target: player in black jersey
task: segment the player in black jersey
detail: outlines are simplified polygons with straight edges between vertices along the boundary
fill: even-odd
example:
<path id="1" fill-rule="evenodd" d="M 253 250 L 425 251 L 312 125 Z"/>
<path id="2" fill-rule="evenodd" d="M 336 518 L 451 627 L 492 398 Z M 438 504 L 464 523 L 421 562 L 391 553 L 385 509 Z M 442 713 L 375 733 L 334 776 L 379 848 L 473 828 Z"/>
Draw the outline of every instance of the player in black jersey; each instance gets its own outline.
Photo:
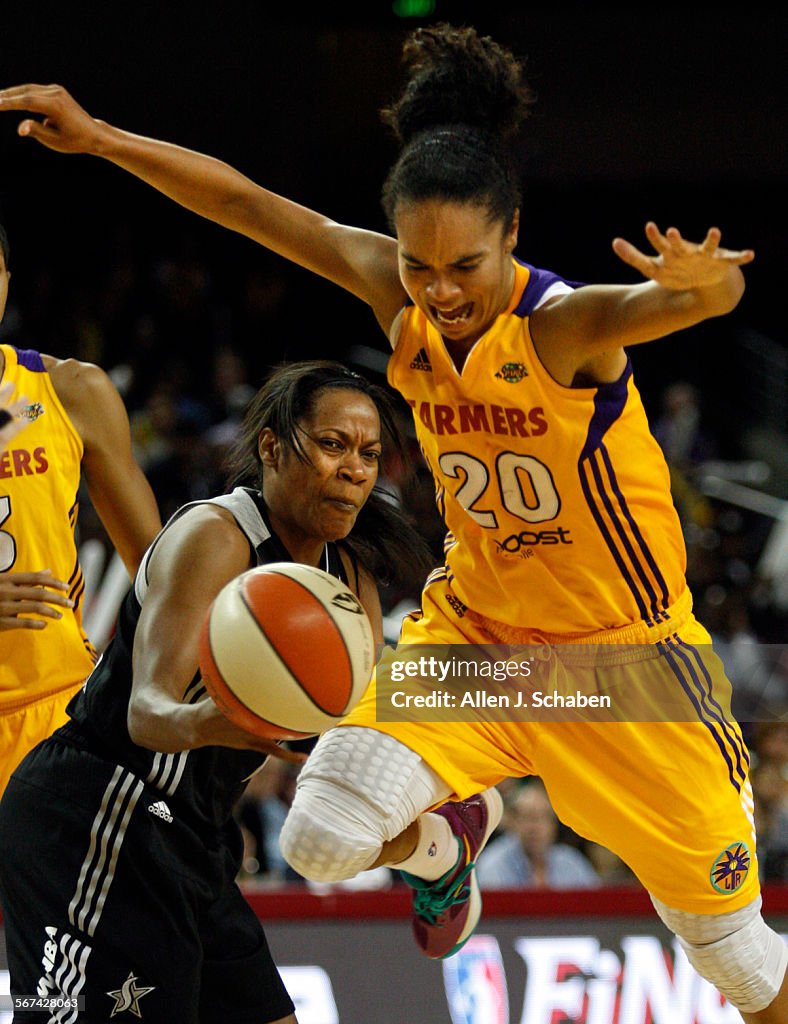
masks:
<path id="1" fill-rule="evenodd" d="M 338 364 L 320 361 L 282 366 L 271 375 L 250 406 L 235 455 L 232 492 L 184 506 L 167 523 L 146 554 L 119 617 L 116 634 L 85 686 L 69 705 L 70 722 L 29 754 L 15 773 L 0 805 L 0 889 L 7 933 L 12 994 L 83 998 L 84 1010 L 59 1010 L 50 1020 L 103 1022 L 125 1009 L 153 1024 L 295 1022 L 294 1007 L 272 960 L 260 925 L 235 883 L 243 844 L 231 812 L 248 779 L 270 753 L 294 760 L 298 755 L 242 731 L 222 716 L 204 690 L 198 672 L 198 634 L 211 601 L 226 582 L 253 566 L 285 559 L 321 567 L 344 580 L 360 597 L 380 643 L 383 625 L 374 576 L 380 565 L 413 564 L 413 535 L 390 500 L 375 490 L 384 436 L 399 438 L 386 393 Z M 17 1011 L 15 1021 L 43 1020 L 38 1012 Z"/>

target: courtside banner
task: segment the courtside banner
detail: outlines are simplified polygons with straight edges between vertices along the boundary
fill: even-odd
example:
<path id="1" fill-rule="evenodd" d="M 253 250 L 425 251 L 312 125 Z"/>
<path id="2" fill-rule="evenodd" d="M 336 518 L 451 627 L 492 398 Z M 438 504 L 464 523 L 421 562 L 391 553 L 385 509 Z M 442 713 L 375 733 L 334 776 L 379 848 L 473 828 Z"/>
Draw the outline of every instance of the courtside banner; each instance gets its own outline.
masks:
<path id="1" fill-rule="evenodd" d="M 762 722 L 788 718 L 788 648 L 784 645 L 752 644 L 726 663 L 711 644 L 696 645 L 673 636 L 654 644 L 546 644 L 524 646 L 504 645 L 401 645 L 380 651 L 374 683 L 365 700 L 374 692 L 376 720 L 382 722 L 593 722 Z"/>
<path id="2" fill-rule="evenodd" d="M 476 933 L 457 955 L 445 961 L 431 961 L 420 954 L 413 943 L 410 924 L 410 892 L 403 886 L 378 891 L 344 892 L 336 886 L 317 896 L 305 887 L 288 886 L 286 890 L 247 891 L 247 900 L 263 922 L 271 949 L 296 1007 L 299 1024 L 512 1024 L 741 1024 L 740 1014 L 691 968 L 681 949 L 654 914 L 648 896 L 638 885 L 588 891 L 505 891 L 484 893 L 485 912 Z M 771 926 L 784 935 L 788 930 L 788 887 L 774 886 L 764 889 L 764 915 Z M 11 1003 L 3 934 L 0 930 L 0 1024 L 11 1024 Z M 110 996 L 100 1010 L 110 1017 L 115 1003 Z"/>

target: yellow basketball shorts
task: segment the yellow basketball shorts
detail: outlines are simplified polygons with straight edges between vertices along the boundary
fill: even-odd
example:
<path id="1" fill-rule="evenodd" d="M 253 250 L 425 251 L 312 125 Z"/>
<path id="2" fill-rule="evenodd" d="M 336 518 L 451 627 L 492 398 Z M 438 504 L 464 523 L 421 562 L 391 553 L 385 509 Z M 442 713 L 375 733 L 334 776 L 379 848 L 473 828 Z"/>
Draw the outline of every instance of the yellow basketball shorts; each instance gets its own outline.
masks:
<path id="1" fill-rule="evenodd" d="M 11 774 L 30 750 L 67 721 L 66 706 L 82 686 L 81 682 L 67 689 L 5 712 L 0 711 L 0 796 L 4 792 Z"/>
<path id="2" fill-rule="evenodd" d="M 559 818 L 578 834 L 613 851 L 628 864 L 649 892 L 671 907 L 694 913 L 723 914 L 752 902 L 759 890 L 748 752 L 740 729 L 730 713 L 730 685 L 705 629 L 693 618 L 688 591 L 653 627 L 642 624 L 581 638 L 564 638 L 489 621 L 466 608 L 453 594 L 448 579 L 440 576 L 425 587 L 421 612 L 405 619 L 397 648 L 385 648 L 364 698 L 341 724 L 370 727 L 393 736 L 418 753 L 453 789 L 454 798 L 464 799 L 507 778 L 537 775 L 543 780 Z M 405 676 L 401 666 L 421 650 L 440 661 L 440 650 L 489 650 L 492 644 L 496 653 L 535 649 L 540 693 L 567 692 L 567 679 L 578 694 L 610 694 L 618 704 L 605 714 L 558 710 L 523 715 L 510 711 L 496 715 L 474 709 L 450 712 L 423 711 L 404 720 L 390 720 L 380 695 L 435 692 L 420 679 Z M 535 682 L 531 678 L 527 692 L 533 700 Z"/>

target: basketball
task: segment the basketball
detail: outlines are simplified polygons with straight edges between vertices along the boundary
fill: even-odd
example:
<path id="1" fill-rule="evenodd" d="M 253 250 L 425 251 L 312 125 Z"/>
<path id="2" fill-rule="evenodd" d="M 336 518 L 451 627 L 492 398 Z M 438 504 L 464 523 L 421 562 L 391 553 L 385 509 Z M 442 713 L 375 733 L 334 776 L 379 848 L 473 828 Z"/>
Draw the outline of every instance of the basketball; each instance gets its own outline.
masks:
<path id="1" fill-rule="evenodd" d="M 315 567 L 281 561 L 250 569 L 224 586 L 210 607 L 201 631 L 199 665 L 206 689 L 224 715 L 246 731 L 272 740 L 299 739 L 317 735 L 335 724 L 358 703 L 371 677 L 375 650 L 371 625 L 359 600 L 339 579 Z"/>

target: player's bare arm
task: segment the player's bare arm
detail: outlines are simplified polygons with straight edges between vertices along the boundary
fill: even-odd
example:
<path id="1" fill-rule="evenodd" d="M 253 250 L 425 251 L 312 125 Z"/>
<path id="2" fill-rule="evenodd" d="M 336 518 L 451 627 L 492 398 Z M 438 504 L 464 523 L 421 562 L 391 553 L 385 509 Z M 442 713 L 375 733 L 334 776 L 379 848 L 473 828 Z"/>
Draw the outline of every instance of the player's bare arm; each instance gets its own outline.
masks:
<path id="1" fill-rule="evenodd" d="M 386 331 L 406 297 L 398 276 L 396 240 L 388 236 L 340 224 L 255 184 L 249 178 L 220 160 L 168 143 L 129 133 L 90 116 L 60 85 L 26 85 L 0 90 L 0 111 L 26 111 L 40 116 L 20 122 L 19 135 L 35 139 L 52 150 L 64 153 L 83 153 L 99 156 L 130 172 L 195 213 L 249 237 L 278 254 L 330 280 L 368 303 Z"/>
<path id="2" fill-rule="evenodd" d="M 98 366 L 72 359 L 59 360 L 44 355 L 44 361 L 58 395 L 84 445 L 82 468 L 90 498 L 114 546 L 132 578 L 143 555 L 161 527 L 160 515 L 152 489 L 133 455 L 128 417 L 123 401 L 106 373 Z"/>
<path id="3" fill-rule="evenodd" d="M 162 752 L 175 752 L 210 745 L 256 750 L 300 763 L 304 758 L 266 740 L 248 734 L 228 721 L 208 697 L 192 705 L 182 703 L 182 698 L 198 670 L 199 637 L 204 619 L 214 598 L 225 584 L 251 566 L 249 543 L 227 511 L 203 504 L 189 511 L 163 534 L 153 553 L 148 568 L 149 585 L 135 637 L 133 657 L 133 683 L 127 723 L 131 738 L 138 745 Z"/>
<path id="4" fill-rule="evenodd" d="M 676 228 L 669 228 L 664 235 L 652 221 L 646 225 L 645 232 L 656 253 L 648 255 L 620 237 L 613 240 L 613 249 L 620 258 L 649 280 L 633 285 L 590 285 L 558 299 L 539 310 L 532 316 L 532 331 L 537 348 L 547 368 L 562 383 L 570 385 L 579 371 L 601 380 L 613 379 L 624 368 L 624 347 L 654 340 L 734 309 L 743 294 L 745 283 L 740 267 L 754 260 L 753 250 L 731 250 L 720 247 L 721 232 L 712 226 L 701 243 L 686 241 Z"/>

